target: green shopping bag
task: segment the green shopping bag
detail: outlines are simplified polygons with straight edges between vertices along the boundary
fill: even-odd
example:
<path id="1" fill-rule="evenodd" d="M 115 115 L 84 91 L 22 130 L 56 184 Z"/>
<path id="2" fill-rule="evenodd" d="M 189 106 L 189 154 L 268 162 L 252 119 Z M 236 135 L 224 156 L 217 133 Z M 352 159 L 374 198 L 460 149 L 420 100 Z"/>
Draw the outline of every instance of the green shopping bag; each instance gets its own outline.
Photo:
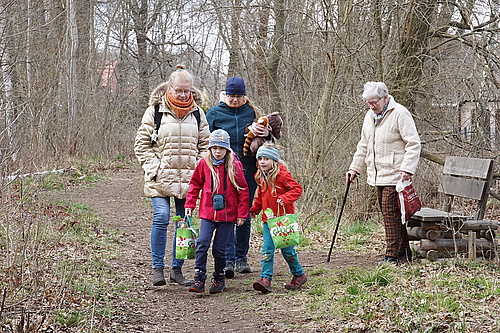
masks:
<path id="1" fill-rule="evenodd" d="M 196 245 L 196 241 L 198 237 L 199 231 L 198 229 L 194 229 L 191 225 L 191 217 L 186 217 L 184 222 L 182 221 L 178 222 L 179 228 L 176 229 L 176 259 L 195 259 Z"/>
<path id="2" fill-rule="evenodd" d="M 298 214 L 285 214 L 287 215 L 270 218 L 269 217 L 267 221 L 273 242 L 276 248 L 282 248 L 296 245 L 300 244 L 300 227 L 298 223 Z"/>

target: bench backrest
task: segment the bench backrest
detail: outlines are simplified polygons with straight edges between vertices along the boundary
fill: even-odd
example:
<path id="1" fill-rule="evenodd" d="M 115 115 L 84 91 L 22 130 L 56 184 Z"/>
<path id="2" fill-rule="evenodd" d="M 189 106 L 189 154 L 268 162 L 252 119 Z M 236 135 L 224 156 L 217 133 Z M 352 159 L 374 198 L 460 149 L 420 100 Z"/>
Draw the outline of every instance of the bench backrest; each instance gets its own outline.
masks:
<path id="1" fill-rule="evenodd" d="M 439 187 L 439 191 L 445 194 L 446 198 L 443 209 L 448 212 L 451 212 L 453 197 L 456 196 L 476 200 L 478 201 L 478 206 L 474 218 L 479 220 L 483 219 L 486 208 L 487 201 L 493 174 L 494 159 L 485 159 L 462 157 L 450 156 L 446 158 L 443 170 L 443 176 Z"/>

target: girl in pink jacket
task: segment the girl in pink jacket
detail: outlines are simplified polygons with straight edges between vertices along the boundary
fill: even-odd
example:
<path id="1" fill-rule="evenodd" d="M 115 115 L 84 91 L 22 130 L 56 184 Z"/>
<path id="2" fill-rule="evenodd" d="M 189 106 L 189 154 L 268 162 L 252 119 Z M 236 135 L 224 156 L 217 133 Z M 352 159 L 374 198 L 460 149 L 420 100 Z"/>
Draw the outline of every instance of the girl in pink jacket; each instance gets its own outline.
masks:
<path id="1" fill-rule="evenodd" d="M 190 186 L 186 199 L 185 210 L 187 216 L 191 216 L 201 192 L 199 207 L 199 215 L 201 219 L 200 232 L 196 247 L 196 256 L 194 282 L 188 291 L 201 293 L 205 292 L 206 268 L 208 250 L 213 237 L 212 249 L 215 265 L 213 276 L 213 283 L 210 289 L 210 293 L 219 293 L 225 289 L 225 276 L 224 269 L 226 261 L 225 251 L 227 242 L 234 228 L 234 222 L 239 226 L 243 224 L 248 216 L 249 198 L 248 186 L 244 176 L 242 165 L 235 157 L 230 148 L 230 137 L 226 131 L 219 129 L 211 133 L 209 140 L 209 153 L 197 164 L 190 182 Z"/>

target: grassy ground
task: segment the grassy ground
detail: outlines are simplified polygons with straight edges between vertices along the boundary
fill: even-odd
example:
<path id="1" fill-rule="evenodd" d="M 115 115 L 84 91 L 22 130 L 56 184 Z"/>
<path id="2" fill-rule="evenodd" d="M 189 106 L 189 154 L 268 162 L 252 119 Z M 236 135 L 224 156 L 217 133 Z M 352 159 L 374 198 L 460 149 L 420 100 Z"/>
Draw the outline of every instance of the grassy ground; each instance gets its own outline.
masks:
<path id="1" fill-rule="evenodd" d="M 2 204 L 0 225 L 1 291 L 0 315 L 2 332 L 62 331 L 71 332 L 98 332 L 119 330 L 98 328 L 92 321 L 112 321 L 121 314 L 114 301 L 126 294 L 134 286 L 127 282 L 110 283 L 117 278 L 109 263 L 121 250 L 124 235 L 114 229 L 103 227 L 102 219 L 89 206 L 61 202 L 43 205 L 38 199 L 53 190 L 70 186 L 91 185 L 111 171 L 115 172 L 127 167 L 127 163 L 119 159 L 104 165 L 98 160 L 67 174 L 18 181 L 2 188 Z M 290 331 L 375 332 L 491 332 L 500 331 L 499 315 L 500 311 L 500 269 L 496 261 L 470 261 L 460 258 L 451 258 L 435 262 L 419 259 L 412 263 L 398 266 L 360 263 L 350 263 L 349 267 L 331 268 L 317 264 L 308 269 L 309 281 L 302 291 L 287 293 L 276 293 L 259 302 L 255 302 L 248 293 L 227 293 L 227 301 L 246 301 L 245 305 L 256 318 L 270 309 L 283 307 L 283 301 L 292 303 L 282 324 Z M 334 251 L 371 255 L 383 253 L 383 228 L 375 221 L 352 222 L 348 217 L 340 228 Z M 317 216 L 306 223 L 304 243 L 298 247 L 299 252 L 312 257 L 324 255 L 329 246 L 329 240 L 325 241 L 325 229 L 331 234 L 336 222 Z M 251 285 L 250 279 L 233 282 L 242 286 Z M 257 234 L 262 231 L 256 222 L 253 233 Z M 133 297 L 128 302 L 138 302 Z"/>

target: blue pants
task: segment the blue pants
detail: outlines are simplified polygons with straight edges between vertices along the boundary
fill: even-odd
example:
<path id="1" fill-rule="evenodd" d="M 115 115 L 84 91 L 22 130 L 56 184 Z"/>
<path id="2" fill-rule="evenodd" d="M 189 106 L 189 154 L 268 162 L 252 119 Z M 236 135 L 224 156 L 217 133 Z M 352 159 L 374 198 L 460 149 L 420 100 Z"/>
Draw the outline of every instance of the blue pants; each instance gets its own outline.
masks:
<path id="1" fill-rule="evenodd" d="M 262 267 L 261 278 L 265 277 L 271 281 L 273 275 L 274 257 L 275 247 L 270 233 L 269 228 L 267 223 L 263 223 L 263 237 L 262 256 L 261 265 Z M 289 267 L 291 274 L 295 276 L 301 276 L 305 273 L 298 259 L 298 256 L 294 246 L 288 246 L 290 247 L 280 248 L 281 252 Z"/>
<path id="2" fill-rule="evenodd" d="M 226 261 L 226 245 L 234 225 L 234 222 L 213 222 L 202 218 L 200 225 L 200 232 L 196 247 L 196 251 L 195 272 L 200 273 L 205 279 L 207 270 L 206 268 L 208 252 L 213 236 L 212 253 L 215 264 L 215 269 L 214 276 L 224 274 L 224 269 Z M 213 235 L 215 230 L 215 236 Z"/>
<path id="3" fill-rule="evenodd" d="M 150 237 L 150 242 L 153 264 L 153 268 L 164 268 L 164 260 L 166 245 L 167 227 L 170 221 L 170 197 L 153 197 L 152 201 L 154 213 L 152 227 Z M 176 233 L 174 232 L 172 244 L 172 254 L 171 267 L 183 267 L 184 260 L 175 259 L 176 247 L 175 237 L 176 239 Z M 174 198 L 176 211 L 176 215 L 184 217 L 185 214 L 184 209 L 185 199 Z"/>
<path id="4" fill-rule="evenodd" d="M 249 249 L 249 245 L 251 230 L 250 214 L 247 219 L 242 226 L 234 226 L 228 241 L 226 249 L 226 261 L 234 263 L 236 261 L 244 259 L 247 260 L 247 254 Z M 245 172 L 245 178 L 248 184 L 249 192 L 249 209 L 252 205 L 252 204 L 257 186 L 256 182 L 254 178 L 254 173 L 249 172 Z"/>

